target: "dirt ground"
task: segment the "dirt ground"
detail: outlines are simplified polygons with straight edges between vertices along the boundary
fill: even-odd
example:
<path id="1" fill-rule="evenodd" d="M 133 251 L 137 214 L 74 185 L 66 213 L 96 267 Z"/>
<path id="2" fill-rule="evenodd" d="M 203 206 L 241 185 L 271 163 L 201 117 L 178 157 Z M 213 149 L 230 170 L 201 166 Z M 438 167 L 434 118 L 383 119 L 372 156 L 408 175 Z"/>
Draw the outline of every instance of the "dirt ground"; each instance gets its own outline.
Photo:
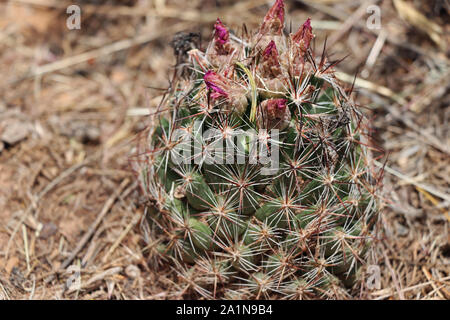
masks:
<path id="1" fill-rule="evenodd" d="M 200 32 L 204 44 L 211 36 L 212 23 L 218 17 L 235 30 L 240 30 L 244 21 L 249 30 L 258 26 L 271 1 L 251 0 L 116 0 L 67 1 L 55 0 L 14 0 L 0 2 L 0 213 L 0 299 L 183 299 L 183 284 L 177 281 L 170 268 L 155 270 L 149 260 L 153 247 L 144 245 L 141 218 L 144 211 L 128 162 L 136 134 L 146 126 L 146 112 L 158 103 L 162 88 L 167 87 L 175 62 L 170 41 L 178 31 Z M 336 60 L 349 56 L 338 65 L 340 79 L 350 88 L 357 73 L 355 99 L 373 121 L 373 133 L 386 155 L 380 161 L 381 166 L 386 161 L 384 181 L 385 203 L 382 219 L 384 230 L 376 249 L 375 261 L 380 268 L 381 286 L 353 298 L 384 299 L 450 299 L 450 137 L 449 132 L 450 110 L 450 5 L 448 0 L 403 0 L 361 1 L 327 0 L 315 1 L 286 0 L 288 25 L 295 29 L 310 16 L 316 36 L 315 49 L 319 54 L 327 37 L 328 55 Z M 81 29 L 68 30 L 66 8 L 75 2 L 81 9 Z M 81 279 L 79 291 L 69 284 Z M 375 18 L 379 8 L 380 26 Z"/>

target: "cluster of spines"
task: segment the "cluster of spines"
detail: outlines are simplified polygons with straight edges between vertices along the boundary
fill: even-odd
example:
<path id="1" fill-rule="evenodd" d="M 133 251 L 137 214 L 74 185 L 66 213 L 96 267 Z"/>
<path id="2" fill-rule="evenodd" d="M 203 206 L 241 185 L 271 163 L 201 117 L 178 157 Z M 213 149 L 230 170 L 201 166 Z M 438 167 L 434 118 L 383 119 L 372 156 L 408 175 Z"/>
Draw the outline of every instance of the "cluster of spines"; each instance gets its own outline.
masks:
<path id="1" fill-rule="evenodd" d="M 289 298 L 329 298 L 347 295 L 340 285 L 354 285 L 373 235 L 373 226 L 377 218 L 377 192 L 379 180 L 368 160 L 369 147 L 364 140 L 366 120 L 353 105 L 334 77 L 333 63 L 328 63 L 324 53 L 318 62 L 310 48 L 313 35 L 309 18 L 294 35 L 283 36 L 284 6 L 283 0 L 277 0 L 266 16 L 257 34 L 233 42 L 225 25 L 218 19 L 214 27 L 214 38 L 204 54 L 198 50 L 191 50 L 191 78 L 180 80 L 152 117 L 152 123 L 143 144 L 139 145 L 133 165 L 143 191 L 151 201 L 149 219 L 158 235 L 157 246 L 152 255 L 161 259 L 172 259 L 179 282 L 180 293 L 209 298 L 225 297 L 264 298 L 275 296 Z M 247 130 L 261 131 L 279 129 L 281 134 L 276 140 L 268 136 L 265 142 L 269 153 L 273 146 L 278 145 L 280 167 L 274 175 L 262 175 L 263 164 L 251 163 L 247 140 L 238 139 L 239 134 Z M 210 162 L 211 151 L 218 143 L 230 146 L 233 151 L 233 161 Z M 187 142 L 192 153 L 189 163 L 174 163 L 173 159 Z M 202 134 L 206 129 L 214 129 L 215 136 L 205 138 Z M 181 132 L 193 139 L 186 141 L 174 132 Z M 235 163 L 238 155 L 243 156 L 243 163 Z"/>

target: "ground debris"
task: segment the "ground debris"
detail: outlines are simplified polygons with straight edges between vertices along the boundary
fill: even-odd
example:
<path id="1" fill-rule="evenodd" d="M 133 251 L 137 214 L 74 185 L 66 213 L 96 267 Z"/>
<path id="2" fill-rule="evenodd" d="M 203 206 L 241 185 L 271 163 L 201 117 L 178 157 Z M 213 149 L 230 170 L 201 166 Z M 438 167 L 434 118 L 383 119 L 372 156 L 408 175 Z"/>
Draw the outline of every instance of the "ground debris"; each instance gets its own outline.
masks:
<path id="1" fill-rule="evenodd" d="M 30 132 L 29 124 L 24 122 L 17 119 L 8 119 L 10 120 L 5 120 L 0 123 L 0 133 L 1 131 L 0 140 L 9 145 L 13 146 L 27 138 Z M 0 152 L 2 148 L 0 145 Z"/>

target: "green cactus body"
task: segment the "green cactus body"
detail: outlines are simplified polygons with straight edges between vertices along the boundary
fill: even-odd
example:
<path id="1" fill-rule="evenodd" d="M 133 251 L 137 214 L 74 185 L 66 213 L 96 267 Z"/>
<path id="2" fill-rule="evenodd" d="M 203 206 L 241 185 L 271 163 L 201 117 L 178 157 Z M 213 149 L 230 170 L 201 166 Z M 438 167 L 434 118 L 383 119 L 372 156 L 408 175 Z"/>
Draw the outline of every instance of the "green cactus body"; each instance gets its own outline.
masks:
<path id="1" fill-rule="evenodd" d="M 215 25 L 214 38 L 204 54 L 196 49 L 189 52 L 191 74 L 186 78 L 177 78 L 162 109 L 152 120 L 153 130 L 139 146 L 133 166 L 144 193 L 154 203 L 160 203 L 161 214 L 151 214 L 155 232 L 168 249 L 159 253 L 191 268 L 206 268 L 204 264 L 214 260 L 227 265 L 226 269 L 209 266 L 210 270 L 234 270 L 230 273 L 223 271 L 226 282 L 204 283 L 204 297 L 222 297 L 239 292 L 248 297 L 263 297 L 270 292 L 278 297 L 332 297 L 331 283 L 336 284 L 346 272 L 345 285 L 358 284 L 358 269 L 364 264 L 378 220 L 377 173 L 369 159 L 370 148 L 360 141 L 367 134 L 368 122 L 346 94 L 334 75 L 334 71 L 326 57 L 316 58 L 310 47 L 313 36 L 309 19 L 292 35 L 283 34 L 284 6 L 283 0 L 276 0 L 259 29 L 240 40 L 230 37 L 228 30 L 219 19 Z M 185 140 L 176 135 L 177 129 L 192 139 Z"/>

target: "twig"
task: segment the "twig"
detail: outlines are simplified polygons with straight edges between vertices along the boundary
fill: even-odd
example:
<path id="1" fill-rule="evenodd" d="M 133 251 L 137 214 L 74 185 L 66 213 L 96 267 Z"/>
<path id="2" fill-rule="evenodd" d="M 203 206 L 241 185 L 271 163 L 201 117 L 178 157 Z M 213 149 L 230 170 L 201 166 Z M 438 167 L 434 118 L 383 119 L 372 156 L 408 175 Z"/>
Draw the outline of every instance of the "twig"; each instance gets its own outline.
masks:
<path id="1" fill-rule="evenodd" d="M 36 199 L 33 203 L 29 205 L 22 215 L 19 221 L 15 227 L 8 241 L 5 253 L 5 259 L 8 259 L 9 253 L 10 248 L 13 240 L 20 227 L 24 222 L 27 217 L 37 205 L 38 202 L 51 190 L 63 180 L 79 169 L 85 166 L 99 153 L 97 151 L 92 158 L 87 159 L 81 163 L 73 166 L 63 172 L 56 178 L 51 182 L 37 195 Z"/>
<path id="2" fill-rule="evenodd" d="M 91 285 L 98 281 L 102 280 L 107 277 L 110 276 L 114 275 L 122 271 L 122 267 L 114 267 L 97 274 L 90 278 L 86 283 L 81 286 L 81 288 L 67 290 L 67 294 L 74 292 L 76 290 L 89 288 Z"/>
<path id="3" fill-rule="evenodd" d="M 329 40 L 327 46 L 331 47 L 345 35 L 366 13 L 366 12 L 368 5 L 374 4 L 374 0 L 370 0 L 368 1 L 364 1 L 361 5 L 352 15 L 348 17 L 339 30 L 332 34 Z"/>
<path id="4" fill-rule="evenodd" d="M 94 222 L 90 226 L 86 233 L 83 236 L 76 247 L 72 252 L 68 258 L 61 264 L 60 269 L 64 269 L 70 265 L 70 264 L 84 247 L 89 240 L 90 239 L 101 222 L 123 190 L 129 183 L 129 179 L 125 179 L 119 186 L 114 193 L 105 203 L 101 211 Z M 53 280 L 55 274 L 53 274 L 48 278 L 44 281 L 47 283 Z"/>
<path id="5" fill-rule="evenodd" d="M 443 299 L 445 299 L 445 298 L 436 285 L 433 279 L 433 278 L 427 269 L 426 269 L 424 265 L 422 268 L 422 271 L 425 275 L 427 279 L 427 280 L 431 282 L 431 286 L 435 289 L 436 293 Z"/>
<path id="6" fill-rule="evenodd" d="M 118 41 L 106 46 L 73 56 L 41 66 L 36 67 L 35 69 L 20 77 L 10 80 L 9 83 L 12 84 L 26 79 L 44 75 L 45 74 L 70 67 L 103 56 L 127 49 L 134 46 L 143 44 L 182 30 L 186 27 L 186 23 L 178 23 L 157 33 L 143 34 L 131 39 L 126 39 Z"/>
<path id="7" fill-rule="evenodd" d="M 23 223 L 22 225 L 22 229 L 24 244 L 24 249 L 26 261 L 27 269 L 27 270 L 29 273 L 31 269 L 30 265 L 30 261 L 28 245 L 28 239 L 26 227 Z"/>
<path id="8" fill-rule="evenodd" d="M 358 77 L 355 77 L 343 72 L 336 72 L 335 74 L 338 79 L 345 82 L 353 84 L 358 87 L 369 90 L 383 96 L 387 97 L 396 102 L 403 105 L 407 101 L 402 97 L 398 95 L 388 88 L 378 85 L 366 80 L 362 79 Z"/>
<path id="9" fill-rule="evenodd" d="M 449 212 L 442 207 L 440 207 L 440 203 L 430 194 L 428 192 L 417 186 L 415 186 L 417 190 L 423 194 L 435 207 L 441 210 L 446 217 L 449 222 L 450 222 L 450 217 Z M 448 205 L 448 202 L 444 201 L 443 203 L 444 205 Z"/>
<path id="10" fill-rule="evenodd" d="M 0 288 L 2 289 L 4 297 L 6 300 L 10 300 L 10 298 L 6 290 L 0 280 Z"/>
<path id="11" fill-rule="evenodd" d="M 384 248 L 382 249 L 386 264 L 391 273 L 392 278 L 394 285 L 401 300 L 405 300 L 403 293 L 396 275 L 391 265 L 385 249 Z"/>
<path id="12" fill-rule="evenodd" d="M 297 2 L 301 2 L 315 9 L 323 12 L 342 21 L 344 21 L 348 18 L 349 14 L 348 12 L 341 10 L 336 7 L 330 7 L 323 4 L 316 0 L 296 0 Z M 421 55 L 429 57 L 432 59 L 442 61 L 439 55 L 438 55 L 433 52 L 427 52 L 420 47 L 411 43 L 406 42 L 402 42 L 395 37 L 387 35 L 386 41 L 392 44 L 415 52 Z M 362 30 L 378 35 L 380 31 L 373 29 L 368 29 L 363 22 L 359 21 L 355 26 Z M 323 3 L 327 2 L 322 1 Z"/>
<path id="13" fill-rule="evenodd" d="M 233 5 L 221 8 L 212 12 L 200 12 L 197 10 L 192 10 L 185 8 L 165 6 L 161 8 L 143 7 L 132 7 L 121 5 L 109 5 L 105 4 L 97 5 L 83 4 L 82 9 L 85 14 L 113 16 L 113 17 L 122 16 L 154 16 L 168 18 L 177 18 L 178 20 L 182 20 L 200 22 L 213 22 L 218 16 L 230 15 L 237 12 L 244 13 L 256 7 L 266 4 L 268 0 L 250 0 L 248 1 L 240 1 Z M 65 9 L 72 3 L 68 2 L 54 1 L 48 0 L 11 0 L 9 1 L 35 6 L 59 9 Z"/>
<path id="14" fill-rule="evenodd" d="M 126 227 L 114 243 L 109 249 L 102 259 L 102 263 L 105 263 L 109 257 L 114 251 L 122 241 L 131 229 L 138 223 L 140 219 L 140 215 L 135 215 L 132 220 Z"/>
<path id="15" fill-rule="evenodd" d="M 395 7 L 401 18 L 405 20 L 416 28 L 422 31 L 428 35 L 436 44 L 442 51 L 446 51 L 446 41 L 443 41 L 442 36 L 443 32 L 443 28 L 439 25 L 430 20 L 424 15 L 422 13 L 415 9 L 413 5 L 402 0 L 393 0 L 394 7 Z"/>
<path id="16" fill-rule="evenodd" d="M 421 137 L 425 137 L 424 141 L 428 144 L 441 151 L 446 154 L 450 154 L 450 149 L 446 144 L 441 142 L 440 140 L 417 125 L 410 119 L 403 114 L 396 108 L 386 107 L 385 105 L 385 109 L 393 116 L 398 120 L 402 122 L 407 126 L 417 133 Z M 401 104 L 403 103 L 398 102 Z"/>
<path id="17" fill-rule="evenodd" d="M 130 39 L 124 39 L 113 43 L 109 45 L 80 54 L 47 64 L 36 68 L 23 76 L 10 80 L 9 85 L 26 79 L 35 77 L 63 69 L 103 56 L 127 49 L 134 46 L 143 44 L 169 35 L 185 29 L 187 25 L 186 22 L 181 22 L 154 33 L 140 35 Z M 181 18 L 185 20 L 191 14 L 191 21 L 205 20 L 205 16 L 207 22 L 214 21 L 217 17 L 217 13 L 207 15 L 192 11 L 182 11 L 177 8 L 165 8 L 163 12 L 157 12 L 158 17 L 173 17 L 179 19 Z M 264 0 L 253 0 L 255 1 L 239 2 L 230 8 L 237 12 L 245 12 L 250 8 L 254 8 L 267 2 Z M 36 4 L 40 4 L 35 1 L 27 1 Z M 98 10 L 98 8 L 93 11 Z"/>
<path id="18" fill-rule="evenodd" d="M 401 173 L 396 170 L 389 167 L 375 160 L 374 164 L 381 168 L 384 168 L 385 171 L 413 185 L 417 186 L 422 189 L 444 200 L 449 201 L 450 201 L 450 196 L 439 191 L 431 187 L 417 182 L 413 179 Z"/>
<path id="19" fill-rule="evenodd" d="M 405 288 L 401 290 L 403 293 L 417 289 L 430 285 L 431 285 L 431 281 L 427 281 L 429 282 L 420 283 L 416 285 L 409 287 Z M 390 297 L 392 295 L 392 291 L 391 293 L 383 295 L 381 295 L 376 299 L 382 299 Z M 443 282 L 449 280 L 450 280 L 450 276 L 435 281 L 439 282 Z M 376 292 L 371 293 L 371 295 L 377 295 L 387 290 L 385 289 L 383 289 Z"/>
<path id="20" fill-rule="evenodd" d="M 116 200 L 119 196 L 122 191 L 129 183 L 129 179 L 125 179 L 119 186 L 115 192 L 105 203 L 101 211 L 94 222 L 91 225 L 88 230 L 83 236 L 79 242 L 77 246 L 66 260 L 62 264 L 60 268 L 64 269 L 68 266 L 83 248 L 92 236 L 97 228 Z"/>
<path id="21" fill-rule="evenodd" d="M 28 300 L 33 300 L 35 294 L 36 284 L 36 277 L 33 273 L 32 276 L 32 286 L 30 290 L 30 296 L 29 294 Z"/>
<path id="22" fill-rule="evenodd" d="M 387 34 L 387 33 L 383 28 L 379 34 L 366 60 L 365 67 L 366 68 L 362 71 L 363 77 L 365 73 L 368 77 L 368 70 L 372 68 L 375 64 L 378 57 L 381 52 L 386 40 Z"/>

